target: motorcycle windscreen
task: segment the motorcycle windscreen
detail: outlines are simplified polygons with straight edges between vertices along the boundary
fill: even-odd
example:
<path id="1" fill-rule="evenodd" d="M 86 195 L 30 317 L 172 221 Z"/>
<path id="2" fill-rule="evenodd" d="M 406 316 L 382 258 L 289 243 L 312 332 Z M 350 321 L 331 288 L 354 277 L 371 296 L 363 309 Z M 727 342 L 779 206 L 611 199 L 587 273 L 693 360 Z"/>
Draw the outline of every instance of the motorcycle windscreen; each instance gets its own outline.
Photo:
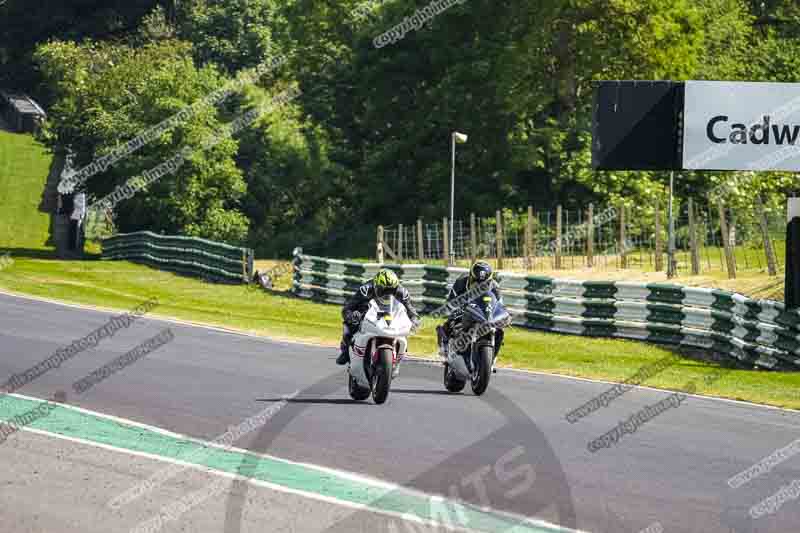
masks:
<path id="1" fill-rule="evenodd" d="M 391 295 L 387 295 L 382 297 L 376 297 L 374 300 L 378 309 L 378 318 L 386 320 L 387 322 L 391 322 L 392 318 L 396 316 L 399 311 L 398 307 L 400 303 Z"/>
<path id="2" fill-rule="evenodd" d="M 465 318 L 467 322 L 475 322 L 482 323 L 487 321 L 491 315 L 495 305 L 496 301 L 493 294 L 489 292 L 478 297 L 471 301 L 466 307 Z"/>
<path id="3" fill-rule="evenodd" d="M 499 326 L 499 327 L 503 327 L 510 323 L 511 318 L 510 314 L 503 304 L 498 302 L 494 307 L 491 317 L 491 322 Z"/>

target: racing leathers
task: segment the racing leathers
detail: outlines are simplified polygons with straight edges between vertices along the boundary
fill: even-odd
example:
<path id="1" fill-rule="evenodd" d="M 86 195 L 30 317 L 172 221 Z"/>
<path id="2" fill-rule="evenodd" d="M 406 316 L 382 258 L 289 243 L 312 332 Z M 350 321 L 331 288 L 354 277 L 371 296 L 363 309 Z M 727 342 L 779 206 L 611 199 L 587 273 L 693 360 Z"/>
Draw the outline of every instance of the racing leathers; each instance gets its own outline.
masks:
<path id="1" fill-rule="evenodd" d="M 369 302 L 376 297 L 375 283 L 371 280 L 361 286 L 345 303 L 342 310 L 343 326 L 343 335 L 340 347 L 341 351 L 337 364 L 343 364 L 349 363 L 349 347 L 354 333 L 358 331 L 361 321 L 369 307 Z M 417 326 L 419 325 L 419 315 L 412 303 L 410 295 L 407 289 L 400 285 L 395 290 L 394 295 L 397 300 L 404 305 L 410 320 Z"/>
<path id="2" fill-rule="evenodd" d="M 470 301 L 463 301 L 459 307 L 451 311 L 447 319 L 442 325 L 437 328 L 437 333 L 441 355 L 446 357 L 447 351 L 447 344 L 453 332 L 453 326 L 460 321 L 463 315 L 463 309 Z M 478 282 L 471 280 L 469 274 L 465 274 L 457 279 L 452 286 L 448 294 L 447 299 L 448 303 L 460 297 L 478 286 Z M 488 283 L 487 289 L 492 292 L 498 301 L 502 301 L 499 284 L 493 279 L 483 283 Z M 504 332 L 501 328 L 497 328 L 495 335 L 495 358 L 499 353 L 503 342 Z M 475 297 L 480 296 L 477 293 Z"/>

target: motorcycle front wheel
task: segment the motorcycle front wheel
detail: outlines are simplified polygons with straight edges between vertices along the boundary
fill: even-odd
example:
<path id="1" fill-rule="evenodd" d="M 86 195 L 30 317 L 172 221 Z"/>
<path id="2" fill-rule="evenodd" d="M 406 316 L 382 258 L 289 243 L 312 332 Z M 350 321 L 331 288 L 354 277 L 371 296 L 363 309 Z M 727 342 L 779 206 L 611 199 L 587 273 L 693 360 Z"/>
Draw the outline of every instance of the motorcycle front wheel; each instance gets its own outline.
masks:
<path id="1" fill-rule="evenodd" d="M 380 348 L 378 355 L 378 360 L 373 369 L 373 398 L 376 404 L 381 405 L 387 400 L 392 379 L 393 361 L 393 357 L 392 350 L 388 348 Z"/>
<path id="2" fill-rule="evenodd" d="M 478 349 L 478 353 L 474 364 L 475 368 L 471 378 L 471 386 L 474 394 L 480 396 L 487 390 L 489 384 L 494 354 L 493 346 L 482 346 Z"/>

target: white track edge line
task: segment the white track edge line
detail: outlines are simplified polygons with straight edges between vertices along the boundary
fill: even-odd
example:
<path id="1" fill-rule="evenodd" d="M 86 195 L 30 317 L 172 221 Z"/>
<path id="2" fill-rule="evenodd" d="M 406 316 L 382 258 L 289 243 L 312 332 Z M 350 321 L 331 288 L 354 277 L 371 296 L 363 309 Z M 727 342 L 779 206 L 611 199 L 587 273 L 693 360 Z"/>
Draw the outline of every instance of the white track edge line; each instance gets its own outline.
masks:
<path id="1" fill-rule="evenodd" d="M 77 437 L 73 437 L 25 426 L 19 430 L 40 435 L 100 448 L 168 463 L 180 465 L 194 470 L 242 481 L 281 492 L 289 493 L 329 503 L 389 516 L 403 520 L 416 522 L 431 526 L 444 528 L 451 531 L 464 531 L 470 533 L 481 531 L 441 523 L 410 514 L 395 512 L 372 507 L 368 504 L 359 504 L 313 492 L 287 487 L 270 482 L 256 479 L 197 464 L 155 454 L 128 449 Z M 479 508 L 471 504 L 466 504 L 483 512 L 526 523 L 532 526 L 544 527 L 565 533 L 590 533 L 584 531 L 571 529 L 540 519 L 521 516 L 489 508 Z M 307 463 L 294 463 L 323 471 L 328 471 L 362 483 L 373 481 L 358 474 L 352 474 Z M 399 491 L 425 498 L 440 497 L 440 496 L 398 486 Z M 159 431 L 160 428 L 130 421 L 129 424 Z M 238 452 L 254 455 L 264 455 L 244 450 L 237 449 Z M 294 462 L 278 458 L 269 457 L 287 463 Z M 164 433 L 173 434 L 166 430 L 160 430 Z M 73 407 L 62 404 L 57 404 L 66 407 Z M 456 503 L 465 503 L 450 499 Z M 387 482 L 386 485 L 395 486 Z M 108 417 L 123 420 L 116 417 Z"/>
<path id="2" fill-rule="evenodd" d="M 189 436 L 155 426 L 73 405 L 47 401 L 42 399 L 13 392 L 10 396 L 16 396 L 26 400 L 52 403 L 66 409 L 108 420 L 123 425 L 144 429 L 171 438 L 188 441 L 198 445 L 236 453 L 246 454 L 291 465 L 305 467 L 353 481 L 365 484 L 370 484 L 376 487 L 388 490 L 404 490 L 401 486 L 364 475 L 342 471 L 310 463 L 297 462 L 268 454 L 249 450 L 234 446 L 228 446 L 208 440 Z"/>
<path id="3" fill-rule="evenodd" d="M 27 400 L 53 404 L 63 408 L 109 420 L 119 424 L 144 429 L 173 438 L 188 441 L 200 445 L 253 456 L 287 464 L 306 468 L 345 479 L 354 482 L 372 486 L 389 491 L 393 491 L 421 498 L 440 497 L 477 510 L 509 519 L 542 527 L 561 528 L 564 533 L 587 533 L 580 531 L 567 529 L 540 519 L 525 516 L 514 513 L 476 505 L 465 501 L 453 499 L 443 495 L 427 493 L 414 488 L 406 487 L 358 473 L 350 472 L 311 463 L 294 461 L 264 453 L 249 450 L 233 446 L 227 446 L 217 443 L 181 434 L 162 428 L 124 418 L 95 411 L 77 406 L 45 400 L 17 393 L 13 393 L 8 396 L 14 396 Z M 27 427 L 22 427 L 33 432 L 57 435 L 67 438 L 73 438 L 50 432 Z M 165 458 L 180 464 L 193 465 L 178 459 Z M 196 465 L 201 468 L 209 468 Z"/>
<path id="4" fill-rule="evenodd" d="M 293 494 L 324 502 L 354 509 L 382 514 L 403 520 L 410 521 L 457 531 L 465 531 L 471 533 L 476 531 L 462 528 L 456 528 L 424 519 L 415 515 L 399 513 L 370 507 L 366 504 L 359 504 L 312 492 L 308 492 L 224 471 L 146 452 L 137 451 L 75 437 L 67 436 L 43 430 L 25 427 L 20 430 L 40 435 L 116 452 L 145 458 L 160 462 L 175 464 L 191 469 L 206 473 L 241 481 L 280 492 Z"/>

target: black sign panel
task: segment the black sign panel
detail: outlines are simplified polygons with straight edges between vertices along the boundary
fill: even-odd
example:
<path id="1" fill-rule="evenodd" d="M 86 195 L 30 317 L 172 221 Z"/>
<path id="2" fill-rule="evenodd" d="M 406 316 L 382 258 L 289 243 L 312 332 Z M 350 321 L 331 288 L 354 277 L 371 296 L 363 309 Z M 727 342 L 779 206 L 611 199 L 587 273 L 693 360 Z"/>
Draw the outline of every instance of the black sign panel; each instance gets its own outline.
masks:
<path id="1" fill-rule="evenodd" d="M 604 81 L 598 83 L 594 96 L 592 163 L 594 170 L 677 170 L 681 169 L 682 129 L 682 118 L 684 83 L 664 81 Z"/>

